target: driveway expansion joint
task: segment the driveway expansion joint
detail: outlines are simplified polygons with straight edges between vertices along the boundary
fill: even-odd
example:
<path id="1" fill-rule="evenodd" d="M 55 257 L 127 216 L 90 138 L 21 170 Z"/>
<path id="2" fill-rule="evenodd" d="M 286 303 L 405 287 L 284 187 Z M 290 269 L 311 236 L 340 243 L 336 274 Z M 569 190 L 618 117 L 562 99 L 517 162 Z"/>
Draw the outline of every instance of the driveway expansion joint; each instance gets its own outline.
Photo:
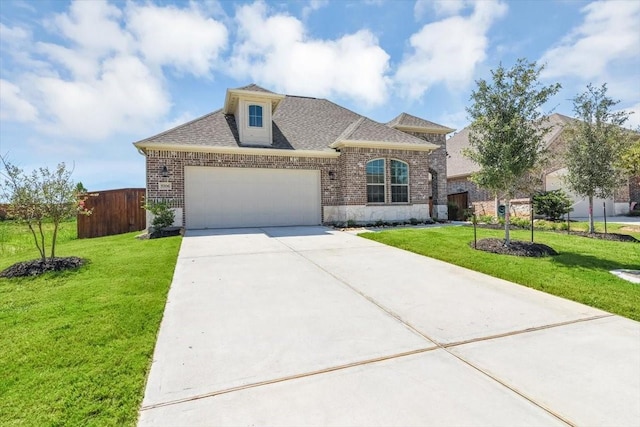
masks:
<path id="1" fill-rule="evenodd" d="M 142 406 L 139 411 L 145 411 L 167 406 L 175 405 L 239 391 L 297 379 L 319 375 L 335 371 L 350 369 L 351 368 L 414 355 L 434 351 L 440 348 L 436 345 L 423 348 L 395 354 L 345 364 L 308 372 L 281 377 L 243 385 L 183 398 Z"/>

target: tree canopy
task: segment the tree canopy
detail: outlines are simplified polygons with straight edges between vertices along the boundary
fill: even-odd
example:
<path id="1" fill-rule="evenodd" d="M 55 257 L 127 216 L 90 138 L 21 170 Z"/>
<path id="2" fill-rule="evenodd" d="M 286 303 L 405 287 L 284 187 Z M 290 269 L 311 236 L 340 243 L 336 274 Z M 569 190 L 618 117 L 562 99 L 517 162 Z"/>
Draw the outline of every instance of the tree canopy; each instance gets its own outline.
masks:
<path id="1" fill-rule="evenodd" d="M 531 186 L 536 168 L 540 167 L 545 157 L 544 135 L 550 131 L 550 127 L 545 125 L 546 116 L 542 112 L 542 106 L 561 88 L 560 84 L 542 85 L 539 81 L 539 76 L 544 67 L 520 58 L 511 69 L 506 69 L 501 65 L 491 72 L 492 77 L 491 81 L 479 80 L 471 96 L 472 105 L 466 109 L 472 121 L 469 139 L 470 147 L 464 154 L 480 165 L 480 170 L 472 175 L 471 179 L 481 187 L 488 189 L 497 195 L 505 198 L 508 212 L 510 199 L 524 189 L 531 191 Z M 509 245 L 509 217 L 507 212 L 505 220 L 505 244 Z"/>
<path id="2" fill-rule="evenodd" d="M 573 192 L 589 200 L 590 233 L 594 233 L 593 220 L 593 197 L 610 198 L 622 183 L 627 174 L 621 166 L 621 159 L 625 151 L 629 149 L 631 144 L 630 131 L 622 127 L 628 119 L 629 113 L 625 111 L 614 111 L 613 109 L 619 102 L 608 97 L 606 83 L 599 87 L 589 84 L 586 91 L 573 98 L 573 105 L 576 118 L 567 128 L 567 149 L 565 154 L 567 169 L 566 182 Z"/>

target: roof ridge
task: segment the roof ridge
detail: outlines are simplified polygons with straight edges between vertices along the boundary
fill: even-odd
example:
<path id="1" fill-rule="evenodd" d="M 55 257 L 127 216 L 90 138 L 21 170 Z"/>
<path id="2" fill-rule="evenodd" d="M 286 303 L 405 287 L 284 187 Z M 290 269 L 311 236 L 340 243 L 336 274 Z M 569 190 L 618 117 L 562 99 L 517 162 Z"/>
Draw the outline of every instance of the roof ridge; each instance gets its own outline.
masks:
<path id="1" fill-rule="evenodd" d="M 361 126 L 365 119 L 365 117 L 363 116 L 359 116 L 359 118 L 347 126 L 343 132 L 337 137 L 335 141 L 340 141 L 345 139 L 352 134 Z"/>
<path id="2" fill-rule="evenodd" d="M 148 141 L 159 137 L 187 126 L 211 116 L 222 111 L 224 109 L 220 108 L 219 109 L 196 118 L 189 121 L 180 125 L 174 127 L 152 136 L 135 142 L 133 143 L 138 143 Z"/>

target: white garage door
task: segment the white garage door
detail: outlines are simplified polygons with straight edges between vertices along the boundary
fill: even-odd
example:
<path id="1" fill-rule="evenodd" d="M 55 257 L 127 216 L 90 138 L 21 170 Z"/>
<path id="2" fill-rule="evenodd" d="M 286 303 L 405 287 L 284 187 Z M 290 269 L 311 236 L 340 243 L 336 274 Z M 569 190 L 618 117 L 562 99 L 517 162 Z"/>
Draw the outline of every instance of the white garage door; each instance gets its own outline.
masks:
<path id="1" fill-rule="evenodd" d="M 294 170 L 250 168 L 201 167 L 189 166 L 185 168 L 185 201 L 186 227 L 191 229 L 302 225 L 317 225 L 321 223 L 320 187 L 320 170 Z"/>

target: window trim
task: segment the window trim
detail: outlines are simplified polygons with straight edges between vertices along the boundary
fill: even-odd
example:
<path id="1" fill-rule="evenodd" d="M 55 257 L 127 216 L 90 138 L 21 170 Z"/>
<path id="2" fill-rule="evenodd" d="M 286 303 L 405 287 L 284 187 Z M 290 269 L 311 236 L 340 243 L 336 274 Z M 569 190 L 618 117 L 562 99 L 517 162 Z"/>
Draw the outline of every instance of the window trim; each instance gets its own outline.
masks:
<path id="1" fill-rule="evenodd" d="M 390 159 L 389 163 L 390 191 L 390 195 L 391 199 L 390 203 L 395 204 L 409 204 L 411 199 L 410 198 L 410 167 L 408 163 L 404 161 L 393 158 L 395 159 Z M 392 166 L 393 162 L 399 163 L 405 166 L 407 175 L 406 178 L 406 184 L 393 184 L 393 178 L 392 173 L 393 171 Z M 393 201 L 393 187 L 407 187 L 407 201 Z"/>
<path id="2" fill-rule="evenodd" d="M 247 119 L 248 117 L 247 123 L 248 127 L 253 128 L 264 128 L 264 109 L 263 105 L 258 104 L 254 103 L 249 103 L 247 107 Z M 259 117 L 260 125 L 252 125 L 252 117 L 258 119 Z M 255 114 L 252 114 L 252 107 L 255 107 L 256 110 L 259 109 L 259 115 Z"/>
<path id="3" fill-rule="evenodd" d="M 376 158 L 370 160 L 366 162 L 365 167 L 366 196 L 367 204 L 375 204 L 377 205 L 386 204 L 387 196 L 387 162 L 385 158 Z M 367 169 L 370 163 L 376 162 L 377 161 L 382 161 L 382 165 L 383 183 L 369 183 L 368 178 L 369 174 Z M 383 189 L 383 201 L 369 201 L 369 186 L 380 186 L 382 185 Z"/>

